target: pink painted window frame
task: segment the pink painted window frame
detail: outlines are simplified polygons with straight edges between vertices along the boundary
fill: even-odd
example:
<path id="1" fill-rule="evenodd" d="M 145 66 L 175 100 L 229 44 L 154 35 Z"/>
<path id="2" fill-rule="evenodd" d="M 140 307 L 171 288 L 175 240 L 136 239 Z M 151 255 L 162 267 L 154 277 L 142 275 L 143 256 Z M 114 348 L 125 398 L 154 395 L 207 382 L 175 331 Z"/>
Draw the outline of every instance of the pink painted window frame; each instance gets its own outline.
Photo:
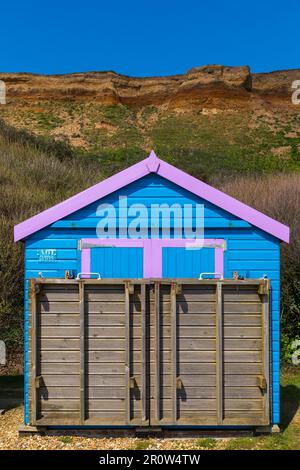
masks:
<path id="1" fill-rule="evenodd" d="M 189 248 L 198 243 L 203 242 L 205 247 L 211 247 L 215 249 L 215 272 L 224 276 L 224 255 L 225 243 L 224 239 L 205 239 L 201 240 L 189 239 L 181 239 L 177 238 L 171 239 L 137 239 L 113 238 L 101 239 L 87 238 L 81 240 L 82 244 L 81 265 L 81 271 L 88 274 L 91 270 L 91 247 L 84 247 L 85 244 L 91 244 L 95 245 L 132 248 L 143 248 L 143 278 L 162 278 L 162 249 L 166 247 L 172 247 L 177 248 L 190 246 Z"/>

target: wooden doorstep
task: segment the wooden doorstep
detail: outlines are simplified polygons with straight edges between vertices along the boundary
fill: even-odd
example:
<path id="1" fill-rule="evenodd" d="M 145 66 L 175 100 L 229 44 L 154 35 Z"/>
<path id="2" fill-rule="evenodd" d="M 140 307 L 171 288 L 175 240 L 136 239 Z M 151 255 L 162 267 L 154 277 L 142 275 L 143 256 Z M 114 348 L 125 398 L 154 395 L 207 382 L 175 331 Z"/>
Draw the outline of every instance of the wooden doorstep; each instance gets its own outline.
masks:
<path id="1" fill-rule="evenodd" d="M 85 429 L 79 426 L 77 428 L 70 430 L 61 430 L 62 434 L 65 435 L 67 431 L 71 435 L 76 435 L 80 429 L 80 433 L 86 432 L 88 438 L 91 432 L 93 437 L 102 438 L 132 437 L 141 438 L 146 438 L 148 437 L 164 439 L 191 439 L 203 437 L 223 438 L 234 437 L 250 437 L 264 433 L 272 433 L 272 426 L 243 429 L 239 429 L 235 430 L 231 429 L 174 429 L 156 426 L 150 427 L 133 427 L 121 429 L 105 429 L 101 428 L 97 429 Z M 39 434 L 40 435 L 45 435 L 52 431 L 48 430 L 48 426 L 37 426 L 21 425 L 19 428 L 19 437 L 26 437 Z M 58 435 L 60 430 L 52 430 Z"/>
<path id="2" fill-rule="evenodd" d="M 35 426 L 25 425 L 23 424 L 19 426 L 18 431 L 19 437 L 21 437 L 39 434 L 43 434 L 46 432 L 47 428 L 46 426 Z"/>

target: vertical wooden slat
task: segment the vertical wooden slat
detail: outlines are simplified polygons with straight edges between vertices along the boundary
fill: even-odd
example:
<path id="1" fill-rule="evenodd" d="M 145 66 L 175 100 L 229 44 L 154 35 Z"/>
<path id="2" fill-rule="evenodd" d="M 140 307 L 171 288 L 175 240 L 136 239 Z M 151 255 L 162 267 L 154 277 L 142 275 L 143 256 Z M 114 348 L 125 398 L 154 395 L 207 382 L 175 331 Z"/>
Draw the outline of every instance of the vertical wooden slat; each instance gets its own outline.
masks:
<path id="1" fill-rule="evenodd" d="M 154 305 L 155 327 L 155 389 L 156 419 L 158 422 L 160 419 L 160 372 L 161 368 L 160 367 L 160 285 L 157 281 L 154 286 Z"/>
<path id="2" fill-rule="evenodd" d="M 267 293 L 263 296 L 262 301 L 262 359 L 263 375 L 266 380 L 266 389 L 264 393 L 263 405 L 264 413 L 264 417 L 267 425 L 269 424 L 270 418 L 270 377 L 269 362 L 270 358 L 269 347 L 269 316 L 270 294 L 270 286 L 269 281 L 265 281 L 267 288 Z"/>
<path id="3" fill-rule="evenodd" d="M 147 419 L 147 362 L 146 351 L 147 347 L 146 328 L 146 285 L 141 283 L 141 327 L 142 331 L 141 338 L 142 361 L 141 368 L 141 407 L 142 425 Z"/>
<path id="4" fill-rule="evenodd" d="M 85 306 L 84 289 L 84 282 L 80 280 L 79 285 L 79 301 L 80 323 L 80 423 L 84 425 L 85 417 L 85 319 L 84 317 L 85 313 L 84 304 Z"/>
<path id="5" fill-rule="evenodd" d="M 172 418 L 173 424 L 177 424 L 177 333 L 176 310 L 176 283 L 172 283 L 171 286 L 171 359 L 172 381 Z"/>
<path id="6" fill-rule="evenodd" d="M 30 284 L 31 310 L 31 364 L 31 394 L 32 398 L 31 407 L 31 424 L 34 425 L 36 424 L 37 416 L 37 391 L 36 387 L 37 365 L 37 309 L 36 286 L 34 280 L 35 279 L 31 279 Z"/>
<path id="7" fill-rule="evenodd" d="M 217 420 L 218 424 L 222 424 L 224 412 L 223 407 L 223 323 L 222 290 L 222 283 L 218 282 L 216 286 L 216 387 L 217 409 Z"/>
<path id="8" fill-rule="evenodd" d="M 131 419 L 130 404 L 130 301 L 129 284 L 127 281 L 125 284 L 125 419 L 127 424 L 129 424 Z"/>

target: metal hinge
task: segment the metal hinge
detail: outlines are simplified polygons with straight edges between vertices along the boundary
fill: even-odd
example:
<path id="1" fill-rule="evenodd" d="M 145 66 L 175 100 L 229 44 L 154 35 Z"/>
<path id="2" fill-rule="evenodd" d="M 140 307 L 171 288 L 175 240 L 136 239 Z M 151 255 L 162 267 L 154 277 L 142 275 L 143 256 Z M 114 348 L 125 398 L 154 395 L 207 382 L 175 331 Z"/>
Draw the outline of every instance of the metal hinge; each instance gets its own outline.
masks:
<path id="1" fill-rule="evenodd" d="M 136 386 L 137 385 L 136 380 L 134 376 L 133 376 L 129 378 L 129 387 L 130 389 L 134 389 Z"/>
<path id="2" fill-rule="evenodd" d="M 41 288 L 39 284 L 35 284 L 34 286 L 34 290 L 35 294 L 39 294 L 41 290 Z"/>
<path id="3" fill-rule="evenodd" d="M 177 377 L 176 382 L 176 389 L 178 390 L 182 390 L 184 388 L 182 379 L 180 378 L 182 377 Z"/>
<path id="4" fill-rule="evenodd" d="M 268 281 L 262 281 L 259 285 L 258 290 L 258 294 L 261 295 L 267 295 L 269 292 L 269 286 Z"/>
<path id="5" fill-rule="evenodd" d="M 128 292 L 130 295 L 134 294 L 134 288 L 135 288 L 134 284 L 133 284 L 128 281 L 126 281 L 125 284 L 126 288 L 127 286 Z"/>
<path id="6" fill-rule="evenodd" d="M 42 387 L 43 385 L 43 380 L 42 376 L 37 376 L 35 379 L 35 388 L 38 389 Z"/>
<path id="7" fill-rule="evenodd" d="M 172 283 L 172 288 L 175 289 L 176 296 L 177 295 L 182 293 L 182 285 L 180 284 L 178 284 L 175 282 Z"/>
<path id="8" fill-rule="evenodd" d="M 261 375 L 260 375 L 258 376 L 257 377 L 256 382 L 258 387 L 259 387 L 262 392 L 265 392 L 267 389 L 267 381 L 265 377 Z"/>

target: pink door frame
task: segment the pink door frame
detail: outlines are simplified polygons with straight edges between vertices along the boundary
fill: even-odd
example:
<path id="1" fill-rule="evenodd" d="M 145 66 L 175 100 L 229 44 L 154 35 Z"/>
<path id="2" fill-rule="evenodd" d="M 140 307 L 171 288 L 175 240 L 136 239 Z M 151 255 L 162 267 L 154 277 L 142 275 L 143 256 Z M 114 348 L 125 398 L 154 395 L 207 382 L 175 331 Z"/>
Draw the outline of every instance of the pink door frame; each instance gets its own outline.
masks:
<path id="1" fill-rule="evenodd" d="M 81 271 L 88 274 L 91 270 L 91 248 L 99 246 L 114 247 L 139 248 L 143 248 L 143 278 L 162 278 L 162 248 L 167 247 L 172 247 L 176 248 L 185 247 L 191 249 L 206 247 L 210 247 L 215 249 L 215 272 L 224 276 L 224 257 L 225 243 L 224 239 L 176 239 L 129 239 L 115 238 L 99 239 L 87 238 L 81 240 L 82 251 L 81 260 Z"/>

